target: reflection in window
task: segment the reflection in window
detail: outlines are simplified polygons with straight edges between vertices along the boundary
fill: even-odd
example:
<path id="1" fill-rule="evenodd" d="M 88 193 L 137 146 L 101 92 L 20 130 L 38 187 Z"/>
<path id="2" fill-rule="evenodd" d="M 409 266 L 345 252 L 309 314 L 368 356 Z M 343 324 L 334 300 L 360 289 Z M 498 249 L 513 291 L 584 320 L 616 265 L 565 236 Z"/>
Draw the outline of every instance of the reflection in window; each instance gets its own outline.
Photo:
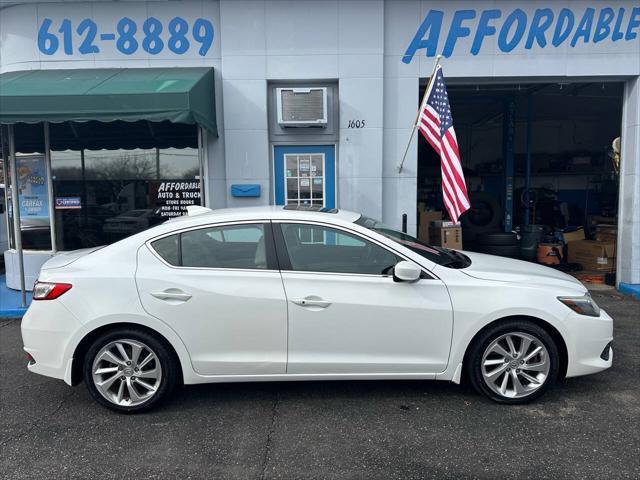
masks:
<path id="1" fill-rule="evenodd" d="M 258 224 L 242 225 L 199 229 L 181 233 L 182 266 L 191 267 L 249 269 L 267 269 L 265 242 L 263 225 Z"/>
<path id="2" fill-rule="evenodd" d="M 293 270 L 302 271 L 365 274 L 388 274 L 400 259 L 396 255 L 384 248 L 360 237 L 338 230 L 317 225 L 295 224 L 281 224 L 283 235 Z"/>
<path id="3" fill-rule="evenodd" d="M 167 263 L 176 266 L 203 268 L 258 269 L 267 269 L 266 251 L 263 224 L 250 224 L 196 229 L 162 238 L 153 242 L 152 247 Z"/>
<path id="4" fill-rule="evenodd" d="M 176 149 L 159 149 L 52 151 L 51 156 L 58 246 L 62 251 L 108 244 L 156 225 L 171 217 L 183 214 L 187 205 L 200 205 L 199 161 L 197 148 Z"/>
<path id="5" fill-rule="evenodd" d="M 179 246 L 178 248 L 179 234 L 174 234 L 155 241 L 151 244 L 153 248 L 165 261 L 171 265 L 177 266 L 180 265 Z"/>

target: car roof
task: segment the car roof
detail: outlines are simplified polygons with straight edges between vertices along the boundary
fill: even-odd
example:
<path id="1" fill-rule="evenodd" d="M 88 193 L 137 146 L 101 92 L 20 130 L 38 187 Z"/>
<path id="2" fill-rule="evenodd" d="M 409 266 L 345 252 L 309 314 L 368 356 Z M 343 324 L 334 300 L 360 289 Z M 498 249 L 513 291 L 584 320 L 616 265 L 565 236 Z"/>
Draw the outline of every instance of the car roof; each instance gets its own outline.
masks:
<path id="1" fill-rule="evenodd" d="M 303 208 L 295 209 L 272 205 L 270 206 L 246 207 L 220 209 L 212 210 L 206 213 L 202 213 L 192 216 L 184 216 L 173 218 L 163 225 L 171 225 L 177 227 L 196 225 L 217 222 L 237 221 L 248 220 L 301 220 L 320 221 L 324 220 L 329 222 L 340 221 L 351 223 L 360 218 L 361 214 L 346 210 L 320 210 Z"/>

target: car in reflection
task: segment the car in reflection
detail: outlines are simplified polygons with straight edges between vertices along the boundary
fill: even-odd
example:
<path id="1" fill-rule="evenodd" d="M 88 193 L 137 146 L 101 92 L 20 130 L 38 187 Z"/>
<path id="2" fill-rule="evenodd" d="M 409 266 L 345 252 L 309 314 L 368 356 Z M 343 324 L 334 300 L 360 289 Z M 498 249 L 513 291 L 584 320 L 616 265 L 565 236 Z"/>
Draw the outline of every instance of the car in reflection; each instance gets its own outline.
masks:
<path id="1" fill-rule="evenodd" d="M 119 215 L 105 220 L 103 227 L 104 234 L 111 237 L 125 237 L 141 231 L 145 230 L 162 222 L 167 219 L 160 216 L 158 209 L 133 209 Z"/>
<path id="2" fill-rule="evenodd" d="M 88 204 L 79 209 L 72 209 L 58 210 L 57 216 L 58 228 L 62 227 L 63 233 L 63 249 L 68 250 L 87 248 L 102 245 L 106 243 L 103 233 L 103 228 L 105 221 L 117 215 L 113 210 L 102 205 L 94 204 Z"/>
<path id="3" fill-rule="evenodd" d="M 363 215 L 349 211 L 277 206 L 213 211 L 193 205 L 188 214 L 99 249 L 58 254 L 43 265 L 33 291 L 33 300 L 20 325 L 30 371 L 63 380 L 71 386 L 84 381 L 94 400 L 111 409 L 130 414 L 157 406 L 177 385 L 219 382 L 383 379 L 443 380 L 469 383 L 492 400 L 508 404 L 526 403 L 540 396 L 561 378 L 591 374 L 610 368 L 613 358 L 611 317 L 595 303 L 584 286 L 573 277 L 544 266 L 501 257 L 435 247 Z"/>

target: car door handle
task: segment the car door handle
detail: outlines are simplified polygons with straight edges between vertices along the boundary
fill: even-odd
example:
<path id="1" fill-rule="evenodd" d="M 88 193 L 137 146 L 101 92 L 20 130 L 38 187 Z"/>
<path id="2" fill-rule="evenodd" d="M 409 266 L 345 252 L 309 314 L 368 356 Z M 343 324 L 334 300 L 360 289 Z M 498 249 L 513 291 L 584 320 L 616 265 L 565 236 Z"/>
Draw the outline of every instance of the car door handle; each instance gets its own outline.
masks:
<path id="1" fill-rule="evenodd" d="M 299 299 L 292 299 L 291 302 L 297 305 L 305 307 L 311 307 L 326 308 L 330 306 L 332 302 L 325 301 L 320 299 L 310 298 L 303 298 Z"/>
<path id="2" fill-rule="evenodd" d="M 185 302 L 189 300 L 192 296 L 192 295 L 185 293 L 181 291 L 175 291 L 177 290 L 172 291 L 168 290 L 169 291 L 153 292 L 152 291 L 151 295 L 156 298 L 163 300 L 176 300 Z"/>

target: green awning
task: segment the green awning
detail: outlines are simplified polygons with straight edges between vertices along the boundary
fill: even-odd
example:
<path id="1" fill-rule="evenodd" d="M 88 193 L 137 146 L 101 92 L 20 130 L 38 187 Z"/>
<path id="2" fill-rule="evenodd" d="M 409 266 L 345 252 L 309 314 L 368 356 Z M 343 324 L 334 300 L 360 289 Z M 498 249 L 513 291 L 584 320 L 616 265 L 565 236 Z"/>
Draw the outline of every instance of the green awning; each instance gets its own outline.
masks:
<path id="1" fill-rule="evenodd" d="M 52 122 L 52 123 L 97 121 L 104 122 L 122 121 L 133 122 L 143 120 L 154 122 L 168 121 L 173 123 L 198 124 L 217 136 L 214 93 L 214 74 L 212 68 L 195 67 L 189 68 L 93 69 L 53 70 L 39 70 L 5 73 L 0 75 L 0 124 Z"/>

